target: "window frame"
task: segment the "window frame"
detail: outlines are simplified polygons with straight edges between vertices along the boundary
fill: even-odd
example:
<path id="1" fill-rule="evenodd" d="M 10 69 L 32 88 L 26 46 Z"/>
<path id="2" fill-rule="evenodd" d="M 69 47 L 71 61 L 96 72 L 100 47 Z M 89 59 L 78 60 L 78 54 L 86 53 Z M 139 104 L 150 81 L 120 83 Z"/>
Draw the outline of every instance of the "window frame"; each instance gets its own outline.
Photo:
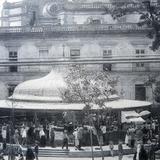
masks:
<path id="1" fill-rule="evenodd" d="M 73 59 L 80 58 L 81 53 L 80 49 L 76 48 L 72 49 L 70 49 L 70 58 Z M 74 56 L 74 52 L 77 52 L 79 54 L 75 54 Z"/>

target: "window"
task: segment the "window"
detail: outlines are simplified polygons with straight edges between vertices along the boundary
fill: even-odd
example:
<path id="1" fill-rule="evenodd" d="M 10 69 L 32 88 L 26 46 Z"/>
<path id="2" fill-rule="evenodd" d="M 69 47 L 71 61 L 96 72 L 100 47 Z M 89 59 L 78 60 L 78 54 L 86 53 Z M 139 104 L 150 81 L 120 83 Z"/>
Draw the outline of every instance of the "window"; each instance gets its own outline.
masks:
<path id="1" fill-rule="evenodd" d="M 80 50 L 78 49 L 71 49 L 70 52 L 70 57 L 73 58 L 79 58 L 80 56 Z"/>
<path id="2" fill-rule="evenodd" d="M 47 48 L 42 48 L 40 49 L 39 50 L 39 57 L 42 58 L 47 58 L 49 52 Z"/>
<path id="3" fill-rule="evenodd" d="M 10 51 L 9 54 L 9 60 L 12 61 L 17 61 L 17 52 L 15 51 Z"/>
<path id="4" fill-rule="evenodd" d="M 136 67 L 144 67 L 144 63 L 136 63 Z"/>
<path id="5" fill-rule="evenodd" d="M 110 49 L 106 50 L 103 50 L 103 57 L 106 58 L 111 58 L 112 54 L 112 50 Z"/>
<path id="6" fill-rule="evenodd" d="M 2 14 L 4 15 L 2 16 L 8 16 L 9 12 L 9 10 L 8 9 L 4 9 Z"/>
<path id="7" fill-rule="evenodd" d="M 135 54 L 136 52 L 136 58 L 140 58 L 145 57 L 145 50 L 143 49 L 136 49 Z M 144 63 L 138 62 L 140 63 L 136 63 L 136 67 L 138 68 L 142 68 L 145 67 Z"/>
<path id="8" fill-rule="evenodd" d="M 144 57 L 145 56 L 144 53 L 145 55 L 145 50 L 143 49 L 136 49 L 136 57 Z"/>
<path id="9" fill-rule="evenodd" d="M 8 86 L 8 97 L 12 96 L 13 93 L 16 86 L 15 84 L 11 84 L 9 85 Z"/>
<path id="10" fill-rule="evenodd" d="M 145 84 L 136 84 L 135 87 L 135 99 L 138 100 L 146 100 L 146 89 L 144 85 Z"/>
<path id="11" fill-rule="evenodd" d="M 103 66 L 103 71 L 111 71 L 112 69 L 112 64 L 106 63 L 104 63 Z"/>
<path id="12" fill-rule="evenodd" d="M 106 50 L 103 50 L 103 58 L 111 58 L 112 56 L 112 50 L 110 49 Z M 112 64 L 108 63 L 104 63 L 103 66 L 103 71 L 111 71 L 112 69 Z"/>
<path id="13" fill-rule="evenodd" d="M 92 19 L 90 23 L 93 24 L 101 24 L 101 20 L 99 19 Z"/>
<path id="14" fill-rule="evenodd" d="M 15 61 L 19 60 L 16 58 L 18 58 L 17 53 L 16 51 L 15 51 L 10 51 L 9 54 L 9 60 L 10 62 Z M 15 65 L 11 66 L 9 66 L 9 72 L 17 72 L 18 71 L 18 67 Z"/>

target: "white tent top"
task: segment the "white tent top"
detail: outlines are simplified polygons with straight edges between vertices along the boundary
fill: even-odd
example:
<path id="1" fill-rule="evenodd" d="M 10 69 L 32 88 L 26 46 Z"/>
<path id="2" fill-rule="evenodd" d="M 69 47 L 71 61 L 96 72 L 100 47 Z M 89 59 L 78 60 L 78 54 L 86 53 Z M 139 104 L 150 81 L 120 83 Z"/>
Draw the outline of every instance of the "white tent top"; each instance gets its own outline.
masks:
<path id="1" fill-rule="evenodd" d="M 67 84 L 66 84 L 64 79 L 61 73 L 56 72 L 52 70 L 51 71 L 48 75 L 47 75 L 41 78 L 37 79 L 30 80 L 20 83 L 15 89 L 13 94 L 11 98 L 15 99 L 16 100 L 32 100 L 30 101 L 39 100 L 47 100 L 49 99 L 51 101 L 62 101 L 61 95 L 61 91 L 65 90 L 67 88 Z"/>
<path id="2" fill-rule="evenodd" d="M 151 102 L 143 101 L 132 100 L 122 99 L 116 99 L 118 100 L 111 101 L 106 103 L 106 107 L 116 109 L 123 109 L 132 108 L 136 108 L 150 106 L 153 104 Z"/>
<path id="3" fill-rule="evenodd" d="M 124 117 L 128 119 L 131 118 L 136 118 L 141 116 L 135 111 L 122 111 L 121 114 L 125 116 Z"/>
<path id="4" fill-rule="evenodd" d="M 15 101 L 5 100 L 1 100 L 0 103 L 0 108 L 6 109 L 10 109 L 12 108 L 16 109 L 31 110 L 84 110 L 82 109 L 86 106 L 82 103 L 46 103 L 39 102 Z M 126 109 L 142 107 L 146 107 L 151 105 L 151 103 L 150 102 L 138 101 L 131 100 L 119 99 L 120 100 L 109 101 L 111 102 L 106 102 L 106 107 L 104 108 L 121 109 Z M 99 107 L 95 105 L 94 104 L 93 109 L 99 109 Z"/>
<path id="5" fill-rule="evenodd" d="M 139 123 L 144 123 L 145 122 L 143 118 L 141 118 L 139 114 L 135 111 L 122 111 L 121 114 L 121 122 L 124 123 L 132 123 L 130 122 Z"/>
<path id="6" fill-rule="evenodd" d="M 146 116 L 151 114 L 152 113 L 147 110 L 145 110 L 139 113 L 141 117 L 142 116 Z"/>
<path id="7" fill-rule="evenodd" d="M 125 123 L 132 123 L 130 122 L 137 123 L 141 124 L 145 122 L 145 120 L 143 118 L 139 117 L 138 118 L 134 118 L 128 119 L 129 120 Z"/>

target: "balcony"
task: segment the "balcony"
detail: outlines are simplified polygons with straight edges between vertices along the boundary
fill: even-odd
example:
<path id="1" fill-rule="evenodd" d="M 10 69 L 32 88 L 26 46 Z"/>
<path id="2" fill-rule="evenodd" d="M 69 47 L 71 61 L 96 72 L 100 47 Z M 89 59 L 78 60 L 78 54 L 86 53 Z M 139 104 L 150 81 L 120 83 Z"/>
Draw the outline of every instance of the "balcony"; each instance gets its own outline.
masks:
<path id="1" fill-rule="evenodd" d="M 67 10 L 72 10 L 70 11 L 76 10 L 74 11 L 83 10 L 101 10 L 105 8 L 109 10 L 110 9 L 114 9 L 115 7 L 116 6 L 117 6 L 124 9 L 128 9 L 135 10 L 139 9 L 144 10 L 145 8 L 145 6 L 141 3 L 125 2 L 127 3 L 121 2 L 110 3 L 102 2 L 96 2 L 94 3 L 67 3 L 64 5 L 64 9 Z M 160 5 L 159 7 L 158 3 L 153 2 L 151 3 L 153 6 L 157 6 L 159 9 Z"/>
<path id="2" fill-rule="evenodd" d="M 34 32 L 37 36 L 38 33 L 49 33 L 49 35 L 52 33 L 59 34 L 63 34 L 74 33 L 74 34 L 78 33 L 82 34 L 81 33 L 103 34 L 108 33 L 118 33 L 139 32 L 143 32 L 148 30 L 150 29 L 144 26 L 140 27 L 136 24 L 132 23 L 126 23 L 124 24 L 109 24 L 83 25 L 64 25 L 44 26 L 37 26 L 30 28 L 32 27 L 0 27 L 0 36 L 10 34 L 14 35 L 13 34 L 17 35 L 20 34 L 22 35 L 26 33 L 27 34 L 31 33 L 33 36 Z"/>

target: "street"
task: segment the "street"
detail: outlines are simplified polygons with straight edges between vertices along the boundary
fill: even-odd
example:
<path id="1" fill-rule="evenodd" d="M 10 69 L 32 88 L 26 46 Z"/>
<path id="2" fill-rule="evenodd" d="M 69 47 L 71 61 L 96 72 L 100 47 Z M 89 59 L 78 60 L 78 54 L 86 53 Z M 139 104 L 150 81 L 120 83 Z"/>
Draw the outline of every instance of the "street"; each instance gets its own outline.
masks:
<path id="1" fill-rule="evenodd" d="M 69 158 L 63 157 L 65 158 L 57 157 L 39 157 L 39 160 L 92 160 L 92 158 Z M 127 155 L 125 156 L 124 156 L 122 160 L 133 160 L 133 155 Z M 105 157 L 105 160 L 118 160 L 118 157 L 116 156 L 114 157 Z M 94 160 L 100 160 L 103 158 L 94 158 Z M 5 157 L 5 160 L 8 160 L 8 157 Z"/>
<path id="2" fill-rule="evenodd" d="M 40 157 L 39 160 L 92 160 L 92 158 L 65 158 L 51 157 Z M 124 160 L 133 160 L 133 155 L 126 155 L 128 156 L 124 156 L 123 159 Z M 118 160 L 118 157 L 116 156 L 114 157 L 105 157 L 105 160 Z M 94 160 L 100 160 L 103 158 L 94 158 Z"/>

